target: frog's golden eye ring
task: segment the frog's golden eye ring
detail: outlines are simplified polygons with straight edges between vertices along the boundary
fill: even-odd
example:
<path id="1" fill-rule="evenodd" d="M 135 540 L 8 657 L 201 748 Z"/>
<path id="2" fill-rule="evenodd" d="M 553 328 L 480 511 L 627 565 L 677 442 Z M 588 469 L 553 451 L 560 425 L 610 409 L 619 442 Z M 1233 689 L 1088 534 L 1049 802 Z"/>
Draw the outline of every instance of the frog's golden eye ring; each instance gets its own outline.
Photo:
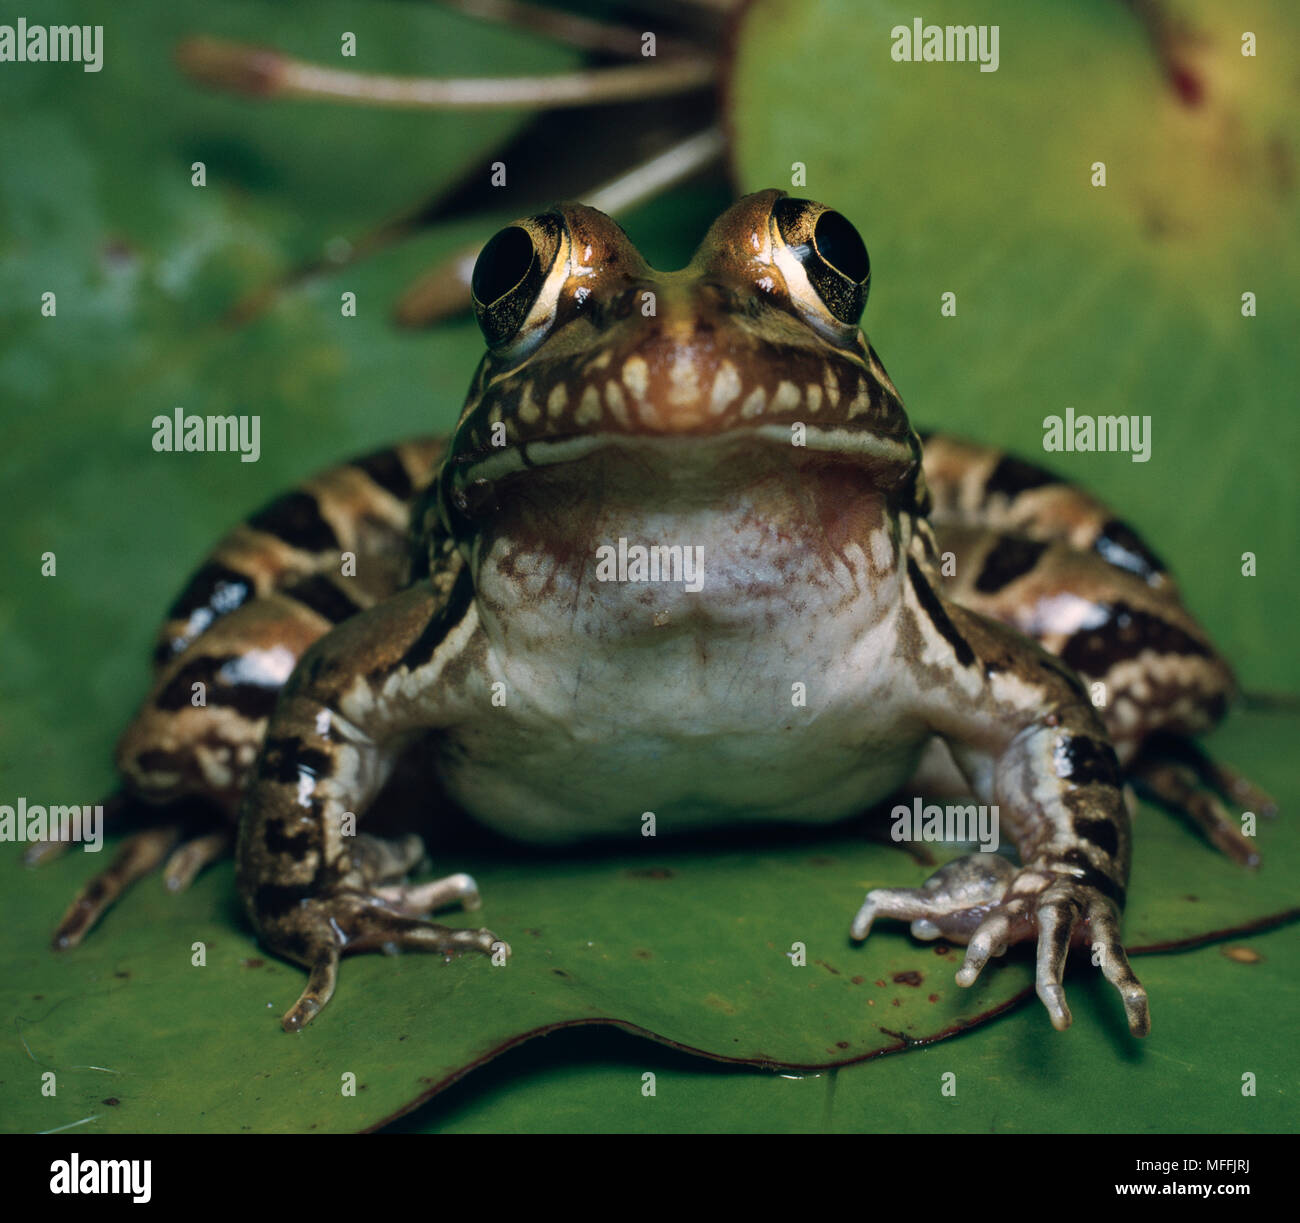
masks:
<path id="1" fill-rule="evenodd" d="M 803 269 L 810 284 L 829 313 L 842 324 L 854 328 L 860 320 L 869 293 L 870 263 L 866 246 L 854 226 L 841 214 L 812 201 L 786 197 L 775 201 L 772 214 L 781 238 Z"/>
<path id="2" fill-rule="evenodd" d="M 488 346 L 495 349 L 512 343 L 526 330 L 550 274 L 561 244 L 562 218 L 551 214 L 545 214 L 517 222 L 499 231 L 482 249 L 476 262 L 471 281 L 471 297 L 477 319 Z"/>

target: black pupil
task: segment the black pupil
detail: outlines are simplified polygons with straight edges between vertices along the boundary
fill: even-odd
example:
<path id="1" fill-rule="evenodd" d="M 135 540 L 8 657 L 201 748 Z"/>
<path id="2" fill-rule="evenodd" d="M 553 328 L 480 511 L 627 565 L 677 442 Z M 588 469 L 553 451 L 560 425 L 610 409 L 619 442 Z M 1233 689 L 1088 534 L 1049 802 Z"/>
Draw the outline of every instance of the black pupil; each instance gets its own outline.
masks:
<path id="1" fill-rule="evenodd" d="M 484 305 L 491 305 L 515 287 L 527 273 L 533 259 L 533 242 L 528 232 L 516 225 L 499 231 L 481 251 L 476 262 L 472 279 L 472 291 L 476 300 Z"/>
<path id="2" fill-rule="evenodd" d="M 833 211 L 825 211 L 818 217 L 814 232 L 814 241 L 821 258 L 850 280 L 858 284 L 867 278 L 870 266 L 867 249 L 856 229 L 843 215 Z"/>

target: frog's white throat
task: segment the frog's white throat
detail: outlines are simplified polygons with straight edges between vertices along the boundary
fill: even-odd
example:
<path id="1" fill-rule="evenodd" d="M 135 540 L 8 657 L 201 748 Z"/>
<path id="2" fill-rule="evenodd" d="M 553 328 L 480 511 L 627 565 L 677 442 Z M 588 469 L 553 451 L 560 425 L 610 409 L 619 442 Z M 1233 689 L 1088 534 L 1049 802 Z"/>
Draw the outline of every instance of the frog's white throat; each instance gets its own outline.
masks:
<path id="1" fill-rule="evenodd" d="M 497 483 L 469 554 L 484 621 L 503 635 L 522 632 L 544 649 L 547 630 L 539 616 L 592 643 L 642 635 L 661 638 L 675 631 L 730 631 L 764 637 L 774 623 L 826 616 L 829 637 L 870 628 L 891 600 L 901 546 L 896 523 L 872 468 L 858 457 L 719 437 L 591 448 L 582 461 L 534 469 Z"/>

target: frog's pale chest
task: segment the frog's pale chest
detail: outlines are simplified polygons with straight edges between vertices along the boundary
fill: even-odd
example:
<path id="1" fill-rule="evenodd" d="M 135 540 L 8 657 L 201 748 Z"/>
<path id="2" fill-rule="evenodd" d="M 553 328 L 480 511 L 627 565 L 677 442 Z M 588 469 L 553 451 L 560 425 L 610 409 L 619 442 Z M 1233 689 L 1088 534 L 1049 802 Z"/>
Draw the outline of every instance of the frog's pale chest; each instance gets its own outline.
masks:
<path id="1" fill-rule="evenodd" d="M 488 641 L 480 683 L 499 692 L 500 702 L 449 731 L 440 755 L 445 786 L 472 815 L 509 835 L 551 841 L 636 833 L 648 809 L 669 829 L 768 819 L 829 821 L 855 813 L 903 781 L 917 758 L 920 731 L 903 712 L 910 676 L 900 662 L 898 626 L 904 591 L 898 525 L 879 498 L 840 499 L 842 472 L 809 469 L 799 498 L 774 473 L 787 457 L 719 452 L 718 463 L 678 476 L 672 447 L 659 455 L 606 455 L 605 498 L 591 499 L 592 473 L 582 476 L 589 495 L 581 514 L 549 535 L 511 529 L 536 518 L 534 502 L 498 511 L 505 525 L 474 557 L 479 618 Z M 852 506 L 854 540 L 836 542 L 847 506 Z M 563 489 L 545 489 L 546 504 L 564 504 Z"/>

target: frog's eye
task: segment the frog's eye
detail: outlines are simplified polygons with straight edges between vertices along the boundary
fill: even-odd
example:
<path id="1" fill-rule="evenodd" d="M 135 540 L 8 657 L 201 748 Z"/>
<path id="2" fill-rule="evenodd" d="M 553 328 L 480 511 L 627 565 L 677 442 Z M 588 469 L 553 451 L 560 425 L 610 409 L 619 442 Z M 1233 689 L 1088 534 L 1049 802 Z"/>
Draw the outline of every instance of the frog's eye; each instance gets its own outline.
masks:
<path id="1" fill-rule="evenodd" d="M 863 311 L 869 290 L 870 262 L 866 247 L 854 226 L 841 214 L 811 201 L 785 197 L 773 205 L 773 218 L 781 238 L 790 252 L 802 267 L 809 283 L 828 312 L 841 324 L 855 328 Z"/>
<path id="2" fill-rule="evenodd" d="M 541 309 L 543 293 L 559 247 L 560 229 L 558 218 L 545 215 L 518 222 L 501 230 L 482 248 L 475 265 L 471 281 L 472 302 L 478 322 L 489 347 L 500 348 L 528 335 L 539 334 L 554 316 L 553 302 L 550 309 Z"/>

